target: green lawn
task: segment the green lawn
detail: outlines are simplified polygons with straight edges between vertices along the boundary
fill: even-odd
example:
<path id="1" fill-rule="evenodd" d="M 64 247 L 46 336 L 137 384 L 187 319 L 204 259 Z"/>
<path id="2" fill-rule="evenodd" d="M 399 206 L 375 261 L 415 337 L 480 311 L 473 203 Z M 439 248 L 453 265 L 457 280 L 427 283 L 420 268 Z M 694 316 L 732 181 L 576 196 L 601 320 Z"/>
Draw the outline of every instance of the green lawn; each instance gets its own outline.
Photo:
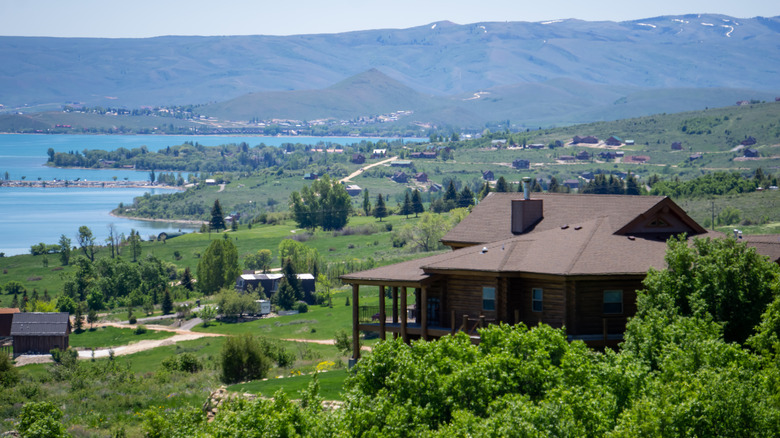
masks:
<path id="1" fill-rule="evenodd" d="M 267 397 L 271 397 L 280 389 L 292 399 L 300 398 L 300 392 L 306 389 L 313 379 L 313 375 L 308 374 L 304 375 L 282 378 L 272 378 L 264 380 L 248 382 L 229 386 L 227 390 L 238 392 L 255 394 Z M 348 371 L 345 369 L 317 373 L 317 377 L 319 382 L 320 388 L 319 394 L 326 400 L 342 400 L 343 384 L 348 375 Z"/>
<path id="2" fill-rule="evenodd" d="M 148 330 L 142 334 L 135 334 L 135 329 L 125 328 L 121 328 L 106 326 L 72 333 L 69 338 L 69 343 L 72 348 L 99 348 L 123 346 L 131 343 L 143 340 L 155 340 L 168 338 L 176 334 L 172 332 Z"/>

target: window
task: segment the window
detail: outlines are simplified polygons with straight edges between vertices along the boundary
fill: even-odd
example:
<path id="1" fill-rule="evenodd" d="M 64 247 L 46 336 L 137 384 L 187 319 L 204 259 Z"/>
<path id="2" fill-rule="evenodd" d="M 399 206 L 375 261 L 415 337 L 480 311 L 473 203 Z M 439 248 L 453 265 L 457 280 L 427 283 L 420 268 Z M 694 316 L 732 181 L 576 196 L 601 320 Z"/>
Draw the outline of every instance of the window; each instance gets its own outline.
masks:
<path id="1" fill-rule="evenodd" d="M 543 289 L 539 288 L 532 288 L 532 312 L 542 312 L 543 308 Z"/>
<path id="2" fill-rule="evenodd" d="M 605 290 L 603 298 L 603 313 L 608 314 L 619 314 L 623 313 L 623 290 Z"/>
<path id="3" fill-rule="evenodd" d="M 495 310 L 495 287 L 483 287 L 483 310 L 488 310 L 492 311 Z"/>

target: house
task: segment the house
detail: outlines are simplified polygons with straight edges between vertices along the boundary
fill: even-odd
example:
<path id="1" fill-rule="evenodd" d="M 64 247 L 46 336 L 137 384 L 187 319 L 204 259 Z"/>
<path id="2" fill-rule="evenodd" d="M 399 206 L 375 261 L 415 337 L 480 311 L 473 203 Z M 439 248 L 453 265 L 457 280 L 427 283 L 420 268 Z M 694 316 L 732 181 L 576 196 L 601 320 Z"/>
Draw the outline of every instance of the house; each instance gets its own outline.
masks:
<path id="1" fill-rule="evenodd" d="M 751 148 L 749 148 L 744 150 L 744 157 L 758 157 L 759 155 L 759 153 L 757 149 Z"/>
<path id="2" fill-rule="evenodd" d="M 310 172 L 312 173 L 305 173 L 303 177 L 303 179 L 308 180 L 317 180 L 318 178 L 318 174 L 314 172 Z"/>
<path id="3" fill-rule="evenodd" d="M 580 175 L 583 179 L 588 180 L 588 181 L 594 179 L 594 172 L 590 171 L 584 171 L 586 172 L 582 172 Z"/>
<path id="4" fill-rule="evenodd" d="M 425 183 L 423 182 L 428 182 L 428 178 L 426 173 L 422 172 L 414 175 L 414 179 L 418 182 Z"/>
<path id="5" fill-rule="evenodd" d="M 387 149 L 374 149 L 372 153 L 372 158 L 383 158 L 385 157 L 387 153 Z"/>
<path id="6" fill-rule="evenodd" d="M 588 144 L 598 144 L 599 142 L 598 138 L 594 136 L 585 136 L 587 137 L 574 136 L 572 140 L 572 144 L 579 144 L 583 143 Z"/>
<path id="7" fill-rule="evenodd" d="M 410 167 L 412 166 L 412 162 L 407 160 L 396 160 L 390 163 L 391 167 Z"/>
<path id="8" fill-rule="evenodd" d="M 491 140 L 491 145 L 494 147 L 501 148 L 502 146 L 506 146 L 507 140 L 505 139 L 494 139 L 496 140 Z"/>
<path id="9" fill-rule="evenodd" d="M 635 140 L 631 139 L 628 139 L 624 141 L 627 146 L 633 146 L 635 144 Z"/>
<path id="10" fill-rule="evenodd" d="M 495 180 L 494 173 L 490 170 L 486 170 L 488 171 L 482 171 L 482 176 L 483 180 L 488 181 L 493 181 Z"/>
<path id="11" fill-rule="evenodd" d="M 703 158 L 703 154 L 699 153 L 694 153 L 689 156 L 689 161 L 693 161 L 698 160 Z"/>
<path id="12" fill-rule="evenodd" d="M 746 146 L 756 145 L 757 141 L 754 137 L 750 136 L 749 137 L 741 142 L 741 145 Z"/>
<path id="13" fill-rule="evenodd" d="M 607 145 L 612 146 L 620 146 L 624 143 L 621 141 L 623 140 L 618 137 L 614 136 L 610 136 L 605 142 Z"/>
<path id="14" fill-rule="evenodd" d="M 558 157 L 558 160 L 565 161 L 574 161 L 575 159 L 575 157 L 570 155 L 562 155 Z"/>
<path id="15" fill-rule="evenodd" d="M 362 192 L 362 188 L 361 188 L 357 185 L 347 185 L 345 188 L 349 196 L 356 196 L 360 194 Z"/>
<path id="16" fill-rule="evenodd" d="M 18 308 L 0 308 L 0 337 L 6 337 L 10 336 L 12 322 L 14 314 L 21 312 Z"/>
<path id="17" fill-rule="evenodd" d="M 671 150 L 682 150 L 682 143 L 680 142 L 673 142 L 671 145 Z"/>
<path id="18" fill-rule="evenodd" d="M 576 159 L 579 160 L 590 160 L 591 156 L 589 152 L 585 151 L 579 151 L 575 156 Z"/>
<path id="19" fill-rule="evenodd" d="M 399 171 L 392 175 L 391 178 L 392 180 L 397 183 L 406 183 L 408 180 L 408 176 L 405 172 L 401 171 Z"/>
<path id="20" fill-rule="evenodd" d="M 341 276 L 342 281 L 352 285 L 353 317 L 353 339 L 358 340 L 360 331 L 376 332 L 383 340 L 388 332 L 405 339 L 434 339 L 459 331 L 468 332 L 475 343 L 480 341 L 475 328 L 490 324 L 525 324 L 531 326 L 543 323 L 559 328 L 566 327 L 569 340 L 581 340 L 596 346 L 614 346 L 621 340 L 627 319 L 636 312 L 636 291 L 643 288 L 642 282 L 649 268 L 665 268 L 666 239 L 675 235 L 722 237 L 721 233 L 706 231 L 667 196 L 576 195 L 555 193 L 529 193 L 530 179 L 525 177 L 526 193 L 490 193 L 457 225 L 441 239 L 454 251 Z M 379 306 L 363 306 L 360 302 L 360 286 L 378 286 Z M 389 311 L 385 310 L 385 292 L 390 296 Z M 401 310 L 412 304 L 411 316 Z"/>
<path id="21" fill-rule="evenodd" d="M 624 161 L 628 163 L 645 163 L 649 161 L 651 157 L 647 156 L 640 155 L 638 156 L 627 156 Z"/>
<path id="22" fill-rule="evenodd" d="M 351 162 L 354 164 L 361 164 L 365 163 L 366 159 L 364 155 L 359 153 L 357 153 L 352 155 Z"/>
<path id="23" fill-rule="evenodd" d="M 599 157 L 602 159 L 606 160 L 610 160 L 614 159 L 618 156 L 617 155 L 616 151 L 604 151 L 599 153 Z"/>
<path id="24" fill-rule="evenodd" d="M 265 295 L 270 297 L 277 292 L 281 281 L 284 275 L 280 273 L 272 273 L 268 274 L 257 271 L 246 271 L 237 278 L 235 288 L 240 292 L 245 292 L 251 288 L 256 290 L 261 285 Z M 304 299 L 307 303 L 311 304 L 316 301 L 314 296 L 315 290 L 315 284 L 314 275 L 307 273 L 302 274 L 296 274 L 304 293 Z"/>
<path id="25" fill-rule="evenodd" d="M 532 144 L 529 144 L 527 147 L 531 149 L 542 149 L 546 146 L 544 144 L 536 143 Z"/>
<path id="26" fill-rule="evenodd" d="M 438 156 L 436 152 L 414 152 L 410 154 L 410 158 L 417 159 L 434 159 Z"/>
<path id="27" fill-rule="evenodd" d="M 517 159 L 513 161 L 512 166 L 517 169 L 529 169 L 530 165 L 530 161 L 528 160 L 521 159 Z"/>
<path id="28" fill-rule="evenodd" d="M 13 338 L 14 356 L 25 354 L 47 354 L 54 349 L 66 350 L 69 346 L 69 336 L 71 332 L 71 326 L 68 312 L 50 313 L 28 312 L 30 313 L 14 313 L 10 334 Z"/>
<path id="29" fill-rule="evenodd" d="M 562 182 L 562 185 L 569 187 L 571 189 L 578 189 L 579 187 L 579 180 L 575 179 L 567 179 Z"/>

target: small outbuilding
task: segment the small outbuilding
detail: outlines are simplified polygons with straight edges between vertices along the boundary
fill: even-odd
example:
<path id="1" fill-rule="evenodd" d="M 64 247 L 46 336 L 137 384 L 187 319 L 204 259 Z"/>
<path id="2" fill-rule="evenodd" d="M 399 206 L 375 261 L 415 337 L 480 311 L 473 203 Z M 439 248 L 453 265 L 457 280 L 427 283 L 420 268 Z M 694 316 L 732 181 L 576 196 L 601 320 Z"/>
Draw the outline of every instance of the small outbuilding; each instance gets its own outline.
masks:
<path id="1" fill-rule="evenodd" d="M 12 322 L 14 314 L 21 312 L 18 308 L 0 308 L 0 337 L 6 337 L 10 336 Z"/>
<path id="2" fill-rule="evenodd" d="M 14 356 L 25 354 L 46 354 L 55 349 L 64 350 L 69 347 L 69 336 L 71 332 L 71 326 L 68 312 L 53 313 L 29 312 L 14 314 L 11 329 L 11 335 L 13 339 Z"/>

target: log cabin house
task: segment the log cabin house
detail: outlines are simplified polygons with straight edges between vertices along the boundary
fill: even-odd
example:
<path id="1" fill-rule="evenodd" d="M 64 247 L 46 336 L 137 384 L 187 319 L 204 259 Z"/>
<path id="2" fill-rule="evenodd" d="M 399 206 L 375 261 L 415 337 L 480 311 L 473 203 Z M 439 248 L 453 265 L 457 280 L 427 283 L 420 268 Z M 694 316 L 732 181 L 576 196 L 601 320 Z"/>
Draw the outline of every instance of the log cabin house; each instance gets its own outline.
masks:
<path id="1" fill-rule="evenodd" d="M 708 232 L 668 197 L 656 196 L 594 195 L 551 193 L 534 193 L 532 198 L 527 190 L 523 193 L 489 193 L 465 219 L 444 236 L 442 242 L 454 251 L 342 276 L 342 281 L 352 285 L 353 319 L 353 341 L 357 347 L 360 331 L 377 332 L 382 340 L 390 333 L 405 340 L 438 338 L 461 330 L 470 334 L 474 342 L 480 341 L 476 329 L 487 324 L 524 324 L 532 326 L 542 323 L 558 328 L 565 327 L 569 340 L 582 340 L 592 346 L 616 346 L 622 339 L 627 319 L 636 312 L 636 291 L 640 289 L 649 268 L 665 268 L 666 239 L 675 235 L 723 237 L 722 233 Z M 359 286 L 378 286 L 379 306 L 362 306 L 359 301 Z M 353 348 L 354 359 L 359 358 L 359 348 Z"/>

